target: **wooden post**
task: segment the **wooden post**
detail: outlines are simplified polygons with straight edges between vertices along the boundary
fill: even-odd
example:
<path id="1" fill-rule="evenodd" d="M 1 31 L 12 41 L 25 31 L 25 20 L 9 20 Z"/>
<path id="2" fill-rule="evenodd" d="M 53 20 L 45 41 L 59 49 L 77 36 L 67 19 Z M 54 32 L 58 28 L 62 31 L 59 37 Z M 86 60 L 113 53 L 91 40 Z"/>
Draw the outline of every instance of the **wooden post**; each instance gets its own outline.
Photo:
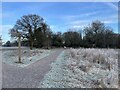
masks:
<path id="1" fill-rule="evenodd" d="M 21 33 L 19 32 L 11 32 L 13 35 L 18 37 L 18 60 L 20 60 L 16 63 L 22 63 L 21 58 Z"/>
<path id="2" fill-rule="evenodd" d="M 19 63 L 21 63 L 21 37 L 22 36 L 18 35 L 18 55 Z"/>
<path id="3" fill-rule="evenodd" d="M 48 35 L 46 36 L 47 38 L 46 37 L 47 44 L 47 46 L 46 44 L 48 50 Z"/>

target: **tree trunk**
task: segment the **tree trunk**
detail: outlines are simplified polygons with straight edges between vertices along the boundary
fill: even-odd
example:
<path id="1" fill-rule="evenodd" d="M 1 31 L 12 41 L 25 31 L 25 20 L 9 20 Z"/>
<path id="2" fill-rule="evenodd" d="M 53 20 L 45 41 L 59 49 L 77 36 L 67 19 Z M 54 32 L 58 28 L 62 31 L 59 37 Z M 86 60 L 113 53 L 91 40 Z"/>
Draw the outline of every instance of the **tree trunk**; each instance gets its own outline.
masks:
<path id="1" fill-rule="evenodd" d="M 30 48 L 32 51 L 33 47 L 33 40 L 30 40 Z"/>
<path id="2" fill-rule="evenodd" d="M 31 51 L 33 48 L 33 39 L 31 42 Z"/>
<path id="3" fill-rule="evenodd" d="M 31 34 L 30 36 L 30 48 L 32 51 L 33 47 L 33 38 Z"/>
<path id="4" fill-rule="evenodd" d="M 23 63 L 21 61 L 21 37 L 19 35 L 18 40 L 19 44 L 18 45 L 19 49 L 18 47 L 19 52 L 18 50 L 18 55 L 19 63 Z"/>

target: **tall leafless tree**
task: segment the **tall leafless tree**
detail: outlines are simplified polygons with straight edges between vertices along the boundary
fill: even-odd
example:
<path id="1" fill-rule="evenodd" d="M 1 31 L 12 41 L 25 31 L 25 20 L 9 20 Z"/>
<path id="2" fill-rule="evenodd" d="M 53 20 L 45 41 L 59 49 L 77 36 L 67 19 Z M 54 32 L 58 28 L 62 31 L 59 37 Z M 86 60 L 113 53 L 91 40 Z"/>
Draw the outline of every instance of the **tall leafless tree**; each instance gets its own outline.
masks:
<path id="1" fill-rule="evenodd" d="M 30 15 L 25 15 L 20 18 L 22 19 L 17 20 L 15 25 L 14 26 L 11 30 L 14 31 L 12 30 L 16 31 L 20 31 L 24 34 L 21 35 L 23 36 L 21 37 L 28 38 L 30 42 L 30 49 L 34 48 L 33 47 L 34 37 L 34 33 L 37 28 L 41 27 L 41 25 L 44 21 L 45 20 L 41 17 L 35 14 L 28 14 Z M 13 36 L 15 35 L 10 34 Z"/>

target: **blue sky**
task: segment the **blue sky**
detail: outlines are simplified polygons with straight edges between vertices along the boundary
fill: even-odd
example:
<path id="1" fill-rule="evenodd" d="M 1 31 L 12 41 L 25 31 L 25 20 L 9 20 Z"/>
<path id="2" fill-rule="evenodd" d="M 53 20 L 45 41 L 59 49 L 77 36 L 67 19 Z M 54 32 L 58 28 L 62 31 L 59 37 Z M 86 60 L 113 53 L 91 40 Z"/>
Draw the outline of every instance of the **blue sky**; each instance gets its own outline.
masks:
<path id="1" fill-rule="evenodd" d="M 118 7 L 117 3 L 105 2 L 78 2 L 71 3 L 69 2 L 34 2 L 36 3 L 30 2 L 8 2 L 4 3 L 6 2 L 2 3 L 2 37 L 4 41 L 10 40 L 10 35 L 8 34 L 8 30 L 13 27 L 17 19 L 19 19 L 24 15 L 33 14 L 37 14 L 44 18 L 48 25 L 50 25 L 51 28 L 53 32 L 57 32 L 59 31 L 64 32 L 71 28 L 83 29 L 83 27 L 89 25 L 92 21 L 97 20 L 99 20 L 103 22 L 108 26 L 112 27 L 114 29 L 114 33 L 118 31 Z"/>

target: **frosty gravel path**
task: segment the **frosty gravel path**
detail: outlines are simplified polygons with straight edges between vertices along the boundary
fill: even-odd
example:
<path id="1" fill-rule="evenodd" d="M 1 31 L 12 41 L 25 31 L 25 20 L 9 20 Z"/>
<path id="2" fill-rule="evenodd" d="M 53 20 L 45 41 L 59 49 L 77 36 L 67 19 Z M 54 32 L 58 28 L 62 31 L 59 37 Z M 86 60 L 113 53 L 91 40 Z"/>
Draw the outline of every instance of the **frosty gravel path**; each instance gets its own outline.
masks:
<path id="1" fill-rule="evenodd" d="M 55 59 L 56 61 L 57 56 L 64 50 L 62 49 L 56 49 L 55 52 L 52 53 L 48 56 L 28 66 L 24 68 L 12 66 L 8 65 L 3 63 L 2 66 L 3 67 L 2 70 L 3 74 L 2 72 L 3 75 L 2 76 L 2 87 L 5 88 L 37 88 L 39 84 L 40 80 L 42 80 L 45 75 L 50 69 L 50 65 Z"/>

